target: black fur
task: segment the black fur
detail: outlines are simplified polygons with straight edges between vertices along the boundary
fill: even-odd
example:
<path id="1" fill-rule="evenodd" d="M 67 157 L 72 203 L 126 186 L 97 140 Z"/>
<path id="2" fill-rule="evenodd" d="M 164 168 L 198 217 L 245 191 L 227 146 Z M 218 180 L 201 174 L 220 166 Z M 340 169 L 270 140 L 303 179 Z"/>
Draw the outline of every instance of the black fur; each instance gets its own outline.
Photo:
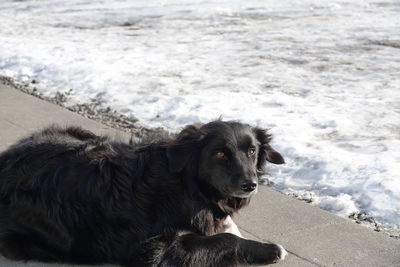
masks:
<path id="1" fill-rule="evenodd" d="M 245 264 L 266 264 L 276 262 L 280 256 L 280 250 L 275 244 L 266 244 L 240 238 L 232 234 L 224 233 L 223 224 L 226 217 L 234 213 L 247 204 L 255 191 L 245 192 L 241 189 L 245 181 L 256 181 L 266 160 L 278 164 L 283 163 L 283 158 L 268 145 L 271 138 L 267 131 L 236 122 L 215 121 L 201 126 L 188 126 L 173 139 L 152 143 L 125 144 L 113 141 L 77 127 L 61 128 L 53 126 L 24 139 L 0 155 L 0 252 L 6 257 L 18 260 L 36 260 L 48 262 L 63 262 L 92 264 L 101 263 L 116 263 L 129 266 L 233 266 Z"/>

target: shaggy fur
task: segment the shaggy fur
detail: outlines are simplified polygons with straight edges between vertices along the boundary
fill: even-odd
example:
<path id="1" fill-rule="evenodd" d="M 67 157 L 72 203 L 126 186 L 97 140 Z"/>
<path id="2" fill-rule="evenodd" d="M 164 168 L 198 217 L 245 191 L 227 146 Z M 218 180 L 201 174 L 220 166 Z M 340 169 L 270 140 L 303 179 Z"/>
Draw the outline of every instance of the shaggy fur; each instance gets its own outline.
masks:
<path id="1" fill-rule="evenodd" d="M 224 233 L 224 220 L 249 203 L 250 198 L 256 191 L 257 179 L 266 161 L 278 164 L 284 163 L 281 155 L 270 147 L 271 136 L 265 130 L 234 122 L 215 121 L 201 126 L 188 126 L 174 138 L 160 142 L 131 144 L 116 142 L 77 127 L 62 128 L 51 127 L 22 140 L 0 155 L 0 253 L 9 258 L 19 260 L 36 260 L 48 262 L 65 262 L 81 264 L 116 263 L 128 266 L 233 266 L 245 264 L 266 264 L 275 262 L 284 256 L 281 248 L 274 244 L 267 244 L 244 239 L 229 233 Z"/>

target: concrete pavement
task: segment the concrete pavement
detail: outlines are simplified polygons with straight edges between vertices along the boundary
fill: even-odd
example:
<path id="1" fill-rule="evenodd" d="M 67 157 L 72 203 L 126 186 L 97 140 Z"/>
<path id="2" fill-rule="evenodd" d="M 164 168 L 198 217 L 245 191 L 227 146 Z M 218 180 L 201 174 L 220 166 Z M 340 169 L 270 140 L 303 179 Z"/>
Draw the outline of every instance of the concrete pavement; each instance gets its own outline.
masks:
<path id="1" fill-rule="evenodd" d="M 234 218 L 244 236 L 252 239 L 278 243 L 283 245 L 289 253 L 287 259 L 275 266 L 400 266 L 400 240 L 393 239 L 382 233 L 378 233 L 350 221 L 329 213 L 265 187 L 261 187 L 258 194 L 252 199 L 252 203 Z M 62 125 L 80 125 L 99 134 L 107 134 L 122 139 L 129 139 L 128 135 L 83 117 L 53 104 L 41 100 L 4 85 L 0 83 L 0 151 L 32 132 L 54 123 Z M 64 264 L 47 264 L 31 262 L 25 263 L 10 261 L 4 258 L 0 258 L 0 266 L 10 266 L 15 267 L 25 266 L 30 267 L 73 266 Z"/>

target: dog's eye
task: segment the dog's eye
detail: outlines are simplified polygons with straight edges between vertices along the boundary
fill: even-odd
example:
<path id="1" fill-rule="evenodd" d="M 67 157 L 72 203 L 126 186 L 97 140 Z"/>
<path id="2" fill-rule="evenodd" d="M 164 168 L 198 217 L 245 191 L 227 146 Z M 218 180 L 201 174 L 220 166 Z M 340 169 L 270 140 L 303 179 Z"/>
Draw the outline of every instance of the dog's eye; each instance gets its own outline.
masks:
<path id="1" fill-rule="evenodd" d="M 253 156 L 254 155 L 256 151 L 255 148 L 249 148 L 247 154 L 249 157 Z"/>
<path id="2" fill-rule="evenodd" d="M 215 154 L 216 157 L 220 158 L 224 158 L 225 157 L 225 153 L 221 151 L 217 151 Z"/>

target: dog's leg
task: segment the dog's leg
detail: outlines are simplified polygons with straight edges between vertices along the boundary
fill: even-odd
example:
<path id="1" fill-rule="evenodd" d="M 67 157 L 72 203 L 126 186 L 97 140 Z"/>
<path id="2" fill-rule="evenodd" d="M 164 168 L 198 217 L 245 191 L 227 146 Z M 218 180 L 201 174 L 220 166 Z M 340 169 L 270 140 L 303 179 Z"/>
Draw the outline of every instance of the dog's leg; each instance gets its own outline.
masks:
<path id="1" fill-rule="evenodd" d="M 140 250 L 133 253 L 129 266 L 153 266 L 162 267 L 177 266 L 192 267 L 196 266 L 203 267 L 236 266 L 250 264 L 269 264 L 278 262 L 279 260 L 283 260 L 287 253 L 281 245 L 263 243 L 251 240 L 241 238 L 229 233 L 224 233 L 211 236 L 203 236 L 193 233 L 178 233 L 173 235 L 164 235 L 153 238 L 137 246 Z"/>
<path id="2" fill-rule="evenodd" d="M 231 216 L 228 215 L 225 220 L 223 225 L 224 227 L 224 232 L 226 233 L 230 233 L 242 238 L 244 238 L 243 237 L 240 232 L 237 226 L 233 220 L 232 220 Z"/>

